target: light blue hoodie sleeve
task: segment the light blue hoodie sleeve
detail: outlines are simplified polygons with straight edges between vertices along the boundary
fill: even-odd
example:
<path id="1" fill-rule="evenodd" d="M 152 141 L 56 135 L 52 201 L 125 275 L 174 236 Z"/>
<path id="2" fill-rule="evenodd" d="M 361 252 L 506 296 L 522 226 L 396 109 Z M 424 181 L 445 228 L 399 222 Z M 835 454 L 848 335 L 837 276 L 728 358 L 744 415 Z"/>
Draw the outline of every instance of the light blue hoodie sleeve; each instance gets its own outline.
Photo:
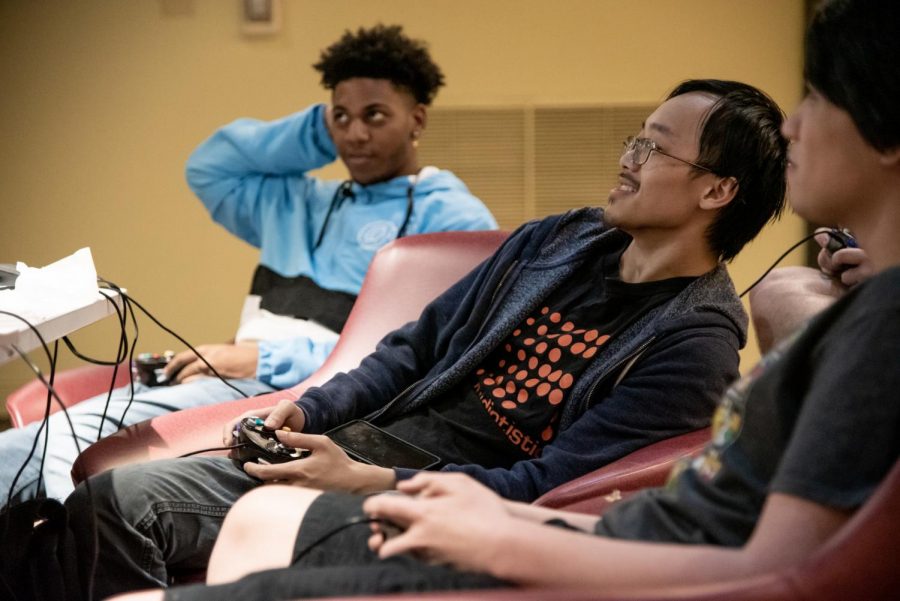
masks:
<path id="1" fill-rule="evenodd" d="M 322 365 L 337 343 L 337 338 L 323 342 L 317 342 L 305 337 L 300 337 L 292 339 L 273 341 L 260 341 L 257 371 L 257 379 L 276 388 L 283 389 L 296 385 L 311 375 L 318 367 Z"/>
<path id="2" fill-rule="evenodd" d="M 199 146 L 188 159 L 186 173 L 188 184 L 204 204 L 214 220 L 245 241 L 259 248 L 262 242 L 264 217 L 270 205 L 291 203 L 293 198 L 306 196 L 306 188 L 314 184 L 304 173 L 333 162 L 338 154 L 325 123 L 326 105 L 317 104 L 301 112 L 270 122 L 242 118 L 221 128 Z"/>

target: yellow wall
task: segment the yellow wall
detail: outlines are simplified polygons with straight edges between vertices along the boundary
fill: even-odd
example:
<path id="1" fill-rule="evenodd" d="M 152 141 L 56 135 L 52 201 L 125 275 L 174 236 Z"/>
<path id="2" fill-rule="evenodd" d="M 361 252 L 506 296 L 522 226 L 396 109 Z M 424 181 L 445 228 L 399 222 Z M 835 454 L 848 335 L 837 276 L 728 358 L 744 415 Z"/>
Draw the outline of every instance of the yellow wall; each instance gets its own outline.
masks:
<path id="1" fill-rule="evenodd" d="M 20 260 L 39 266 L 90 245 L 99 274 L 122 285 L 166 323 L 194 342 L 225 340 L 231 335 L 256 257 L 255 251 L 212 224 L 183 181 L 183 164 L 191 149 L 217 126 L 239 116 L 273 118 L 327 98 L 309 64 L 346 28 L 383 22 L 404 24 L 410 34 L 428 40 L 449 81 L 436 103 L 443 106 L 536 103 L 657 102 L 675 82 L 688 77 L 736 78 L 762 87 L 789 111 L 801 92 L 802 0 L 555 0 L 285 0 L 283 30 L 273 37 L 249 38 L 239 33 L 239 3 L 235 0 L 44 0 L 40 2 L 0 1 L 0 262 Z M 732 273 L 741 288 L 801 233 L 801 223 L 790 218 L 768 232 L 737 260 Z M 111 357 L 115 346 L 113 324 L 104 322 L 75 337 L 84 350 Z M 140 348 L 147 351 L 179 347 L 149 322 L 143 323 Z M 0 366 L 0 397 L 28 376 L 24 367 L 17 363 Z"/>

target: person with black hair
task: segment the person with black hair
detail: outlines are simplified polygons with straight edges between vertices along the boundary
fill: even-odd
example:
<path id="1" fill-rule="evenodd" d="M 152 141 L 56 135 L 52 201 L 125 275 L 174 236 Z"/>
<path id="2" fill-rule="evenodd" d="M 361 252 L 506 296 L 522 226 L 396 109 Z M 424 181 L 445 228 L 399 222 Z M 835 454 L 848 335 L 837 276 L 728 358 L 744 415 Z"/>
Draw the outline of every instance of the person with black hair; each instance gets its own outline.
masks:
<path id="1" fill-rule="evenodd" d="M 747 319 L 723 263 L 783 207 L 786 144 L 779 134 L 783 114 L 773 101 L 751 85 L 703 79 L 679 85 L 626 143 L 620 160 L 621 174 L 605 209 L 585 208 L 523 224 L 491 257 L 427 306 L 419 319 L 388 335 L 358 368 L 306 393 L 301 399 L 254 412 L 272 429 L 288 424 L 293 431 L 276 434 L 284 444 L 313 451 L 307 458 L 270 465 L 248 463 L 241 468 L 225 458 L 197 457 L 122 467 L 88 480 L 94 497 L 81 485 L 68 500 L 73 529 L 87 552 L 95 531 L 88 517 L 96 509 L 99 539 L 97 590 L 106 594 L 167 582 L 170 572 L 204 566 L 226 511 L 241 495 L 265 482 L 286 482 L 328 490 L 368 492 L 393 488 L 417 473 L 412 468 L 358 464 L 322 432 L 360 417 L 440 457 L 440 471 L 466 473 L 508 499 L 531 500 L 552 488 L 648 444 L 707 425 L 716 399 L 738 370 L 738 348 L 744 341 Z M 257 542 L 247 561 L 289 560 L 291 541 L 304 506 L 287 497 L 255 507 Z M 733 236 L 723 236 L 716 225 L 727 207 L 744 216 Z M 259 494 L 277 493 L 284 488 L 264 486 Z M 230 443 L 232 427 L 227 424 L 224 437 Z"/>
<path id="2" fill-rule="evenodd" d="M 73 490 L 70 470 L 78 452 L 75 439 L 89 443 L 131 424 L 171 412 L 289 388 L 310 376 L 324 361 L 336 343 L 373 257 L 381 246 L 403 235 L 445 231 L 497 229 L 497 224 L 487 208 L 449 171 L 419 166 L 416 149 L 427 122 L 427 109 L 445 79 L 422 42 L 408 38 L 399 26 L 378 26 L 347 33 L 324 51 L 314 67 L 321 75 L 322 86 L 331 91 L 331 105 L 316 104 L 303 111 L 272 122 L 242 119 L 221 128 L 195 150 L 187 162 L 187 181 L 215 220 L 234 235 L 261 250 L 261 257 L 233 344 L 199 345 L 198 350 L 229 383 L 219 380 L 191 350 L 176 354 L 164 369 L 171 386 L 151 387 L 136 384 L 133 399 L 129 385 L 85 401 L 69 409 L 74 436 L 63 413 L 53 416 L 44 430 L 40 422 L 0 433 L 0 445 L 5 461 L 0 464 L 0 506 L 38 496 L 63 499 Z M 307 172 L 333 162 L 339 156 L 351 176 L 345 182 L 320 180 Z M 46 458 L 31 451 L 37 436 L 50 438 Z M 30 457 L 12 491 L 17 472 Z"/>
<path id="3" fill-rule="evenodd" d="M 745 581 L 769 572 L 797 567 L 832 539 L 873 493 L 900 458 L 900 369 L 900 237 L 900 71 L 884 67 L 900 63 L 900 8 L 894 0 L 835 0 L 825 3 L 814 16 L 806 40 L 808 94 L 781 130 L 791 143 L 787 173 L 794 210 L 812 222 L 838 224 L 851 229 L 868 255 L 875 273 L 762 360 L 759 366 L 729 389 L 717 410 L 712 441 L 703 454 L 679 467 L 666 488 L 650 490 L 616 504 L 599 518 L 505 501 L 481 484 L 461 474 L 420 474 L 397 485 L 403 494 L 350 497 L 284 487 L 266 487 L 248 494 L 227 518 L 209 569 L 223 582 L 254 569 L 294 564 L 291 568 L 254 573 L 228 585 L 183 587 L 128 596 L 129 600 L 195 601 L 229 596 L 245 599 L 283 599 L 368 592 L 506 586 L 555 587 L 616 593 L 652 589 L 679 596 L 672 588 L 724 581 Z M 286 534 L 267 550 L 256 545 L 256 527 L 248 510 L 277 495 L 303 508 L 297 540 Z M 400 532 L 386 540 L 380 527 L 371 532 L 367 520 L 385 520 Z M 261 552 L 278 557 L 278 562 L 258 558 Z M 317 544 L 322 534 L 345 530 Z M 230 576 L 222 572 L 228 566 L 239 570 Z M 896 587 L 882 590 L 893 599 Z"/>

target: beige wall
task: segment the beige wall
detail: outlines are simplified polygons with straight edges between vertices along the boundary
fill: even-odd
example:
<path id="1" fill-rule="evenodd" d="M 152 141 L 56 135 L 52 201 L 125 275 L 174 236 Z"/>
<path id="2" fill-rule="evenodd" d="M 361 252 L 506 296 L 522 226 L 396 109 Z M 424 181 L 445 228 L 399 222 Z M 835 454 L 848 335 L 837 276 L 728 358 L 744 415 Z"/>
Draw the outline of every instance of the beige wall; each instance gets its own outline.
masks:
<path id="1" fill-rule="evenodd" d="M 449 82 L 437 100 L 442 106 L 538 103 L 655 102 L 677 81 L 690 77 L 738 78 L 766 89 L 789 111 L 797 101 L 801 90 L 802 0 L 555 0 L 284 0 L 284 25 L 279 35 L 250 39 L 239 34 L 239 3 L 235 0 L 47 0 L 35 2 L 0 0 L 0 202 L 3 231 L 0 240 L 0 262 L 20 260 L 39 266 L 90 245 L 99 274 L 122 285 L 166 323 L 194 342 L 225 340 L 231 335 L 256 257 L 255 251 L 212 224 L 183 181 L 183 164 L 191 149 L 217 126 L 238 116 L 275 117 L 326 97 L 309 65 L 345 28 L 382 22 L 404 24 L 411 35 L 427 39 Z M 732 269 L 739 288 L 747 284 L 801 232 L 799 221 L 788 218 L 749 248 Z M 106 322 L 76 336 L 86 351 L 107 356 L 114 354 L 114 328 Z M 145 320 L 139 347 L 144 350 L 178 349 L 178 344 Z M 0 365 L 0 397 L 28 375 L 20 364 Z"/>

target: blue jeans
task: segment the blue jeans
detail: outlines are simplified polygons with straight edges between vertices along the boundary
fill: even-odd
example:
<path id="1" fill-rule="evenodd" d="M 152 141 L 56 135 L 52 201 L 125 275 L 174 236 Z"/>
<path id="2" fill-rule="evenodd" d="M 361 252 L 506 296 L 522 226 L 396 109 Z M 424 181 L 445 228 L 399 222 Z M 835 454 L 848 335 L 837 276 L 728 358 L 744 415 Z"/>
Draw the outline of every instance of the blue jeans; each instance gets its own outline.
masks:
<path id="1" fill-rule="evenodd" d="M 167 586 L 170 577 L 204 571 L 225 515 L 240 496 L 263 483 L 246 474 L 236 462 L 224 457 L 197 456 L 185 458 L 160 460 L 126 466 L 102 473 L 80 484 L 66 501 L 70 528 L 76 540 L 81 573 L 86 575 L 95 550 L 94 598 L 103 599 L 114 594 L 142 588 Z M 96 533 L 97 547 L 92 544 Z"/>
<path id="2" fill-rule="evenodd" d="M 47 428 L 38 437 L 39 422 L 20 428 L 12 428 L 0 433 L 0 508 L 6 503 L 14 478 L 24 464 L 38 436 L 36 449 L 19 477 L 12 495 L 13 502 L 22 501 L 45 493 L 47 497 L 63 500 L 72 492 L 71 467 L 79 452 L 97 440 L 107 394 L 102 394 L 73 406 L 68 411 L 78 442 L 77 448 L 67 418 L 61 411 L 50 417 Z M 129 387 L 122 387 L 113 392 L 100 438 L 108 436 L 123 427 L 158 416 L 184 409 L 203 406 L 241 398 L 237 392 L 216 378 L 203 378 L 182 385 L 150 388 L 136 383 L 133 403 L 123 417 L 130 396 Z M 249 396 L 271 392 L 273 388 L 255 379 L 231 380 L 230 382 Z M 43 481 L 38 486 L 44 440 L 49 429 L 49 439 L 43 469 Z"/>

